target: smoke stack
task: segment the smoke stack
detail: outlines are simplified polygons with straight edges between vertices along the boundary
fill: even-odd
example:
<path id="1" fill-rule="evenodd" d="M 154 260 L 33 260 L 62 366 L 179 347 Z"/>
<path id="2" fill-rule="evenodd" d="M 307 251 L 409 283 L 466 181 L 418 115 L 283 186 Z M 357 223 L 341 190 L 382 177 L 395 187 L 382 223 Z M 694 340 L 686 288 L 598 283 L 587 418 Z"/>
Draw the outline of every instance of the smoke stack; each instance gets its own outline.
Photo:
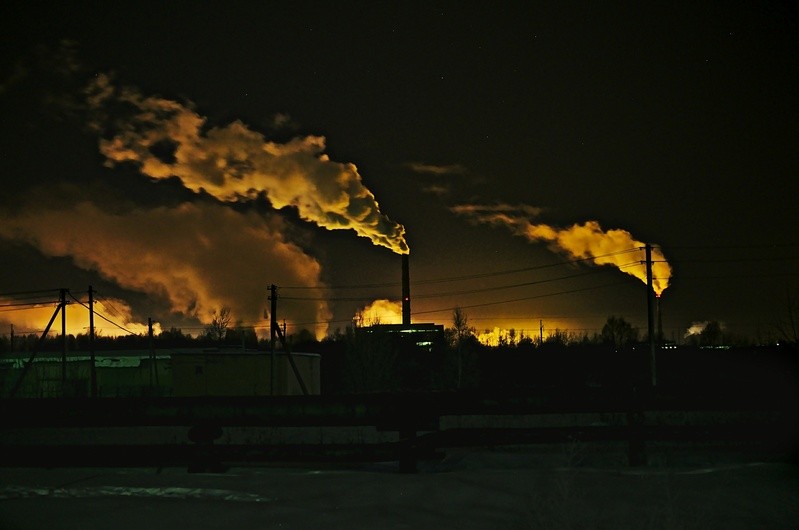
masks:
<path id="1" fill-rule="evenodd" d="M 657 340 L 662 343 L 663 341 L 662 313 L 661 312 L 661 299 L 659 295 L 656 299 L 657 303 L 657 318 L 658 322 L 657 323 L 658 328 L 657 335 Z"/>
<path id="2" fill-rule="evenodd" d="M 409 268 L 409 254 L 402 254 L 402 325 L 407 326 L 411 325 L 410 293 Z"/>

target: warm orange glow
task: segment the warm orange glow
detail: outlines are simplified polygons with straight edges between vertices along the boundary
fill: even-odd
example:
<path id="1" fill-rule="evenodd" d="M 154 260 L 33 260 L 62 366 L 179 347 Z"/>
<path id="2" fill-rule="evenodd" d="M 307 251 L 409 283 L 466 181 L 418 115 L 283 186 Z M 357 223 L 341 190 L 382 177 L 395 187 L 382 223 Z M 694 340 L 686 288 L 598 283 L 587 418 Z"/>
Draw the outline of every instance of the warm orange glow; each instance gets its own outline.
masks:
<path id="1" fill-rule="evenodd" d="M 270 278 L 279 278 L 291 285 L 316 286 L 321 284 L 321 265 L 298 246 L 285 239 L 283 221 L 278 217 L 268 220 L 255 213 L 242 213 L 225 206 L 206 202 L 186 203 L 170 208 L 164 207 L 126 211 L 104 211 L 92 203 L 83 202 L 64 210 L 23 209 L 16 215 L 0 215 L 0 236 L 29 242 L 47 256 L 69 256 L 82 269 L 93 270 L 125 289 L 145 293 L 165 303 L 171 311 L 209 323 L 215 311 L 228 306 L 234 319 L 252 323 L 260 318 L 267 303 L 267 284 Z M 313 300 L 288 303 L 281 306 L 281 318 L 301 322 L 316 322 L 311 329 L 320 338 L 326 334 L 330 313 L 326 302 Z"/>
<path id="2" fill-rule="evenodd" d="M 498 327 L 494 327 L 493 329 L 480 332 L 476 333 L 476 336 L 479 342 L 487 346 L 497 346 L 499 343 L 501 337 L 507 337 L 508 333 L 508 329 L 502 329 Z"/>
<path id="3" fill-rule="evenodd" d="M 529 207 L 520 212 L 518 207 L 498 205 L 487 207 L 475 205 L 462 205 L 452 208 L 457 213 L 468 215 L 477 222 L 506 226 L 517 236 L 524 237 L 532 242 L 545 241 L 551 243 L 556 250 L 565 252 L 573 259 L 591 259 L 595 265 L 610 265 L 647 283 L 644 244 L 633 237 L 627 230 L 619 229 L 603 230 L 597 221 L 589 221 L 566 228 L 559 228 L 544 224 L 534 223 L 529 220 Z M 658 296 L 667 288 L 671 273 L 671 268 L 659 248 L 652 248 L 652 263 L 653 289 Z"/>
<path id="4" fill-rule="evenodd" d="M 275 208 L 294 207 L 303 219 L 328 229 L 349 229 L 379 245 L 401 254 L 408 254 L 403 227 L 382 214 L 373 193 L 365 187 L 355 164 L 334 162 L 325 154 L 326 140 L 321 135 L 295 138 L 285 144 L 267 141 L 263 135 L 239 121 L 205 130 L 206 119 L 189 106 L 159 97 L 146 97 L 136 89 L 115 87 L 107 75 L 98 75 L 88 89 L 87 101 L 94 112 L 94 126 L 99 132 L 114 128 L 114 137 L 100 140 L 100 149 L 110 165 L 122 162 L 134 162 L 142 173 L 154 179 L 178 177 L 186 187 L 197 192 L 203 190 L 224 202 L 234 202 L 265 193 Z M 126 118 L 109 123 L 105 106 L 119 107 L 120 102 L 134 110 Z M 175 148 L 172 157 L 157 157 L 151 148 L 165 144 Z"/>
<path id="5" fill-rule="evenodd" d="M 490 329 L 478 329 L 475 335 L 479 342 L 487 346 L 496 346 L 500 343 L 500 339 L 507 344 L 513 342 L 518 343 L 522 339 L 529 339 L 536 343 L 540 342 L 541 336 L 541 332 L 539 320 L 533 320 L 529 321 L 504 321 L 502 326 L 495 326 Z M 581 329 L 579 334 L 571 329 L 575 324 L 572 322 L 571 324 L 551 319 L 544 319 L 543 340 L 546 340 L 557 331 L 576 336 L 585 331 Z"/>
<path id="6" fill-rule="evenodd" d="M 385 299 L 378 299 L 367 306 L 356 315 L 356 320 L 360 320 L 363 326 L 367 326 L 379 324 L 402 324 L 402 303 Z"/>
<path id="7" fill-rule="evenodd" d="M 104 302 L 95 302 L 95 332 L 97 336 L 111 337 L 128 335 L 127 330 L 134 334 L 145 335 L 149 332 L 147 323 L 136 322 L 133 318 L 130 306 L 122 300 L 114 299 L 109 299 Z M 6 325 L 14 325 L 16 334 L 41 334 L 50 320 L 58 304 L 48 304 L 0 314 L 0 322 Z M 75 303 L 69 303 L 66 309 L 66 331 L 68 335 L 89 334 L 89 312 L 87 308 Z M 61 333 L 61 316 L 60 312 L 50 329 L 50 335 L 56 335 Z M 162 331 L 160 324 L 154 322 L 153 326 L 154 334 L 158 334 Z M 123 330 L 96 315 L 103 315 L 126 330 Z M 11 303 L 5 300 L 0 303 Z"/>

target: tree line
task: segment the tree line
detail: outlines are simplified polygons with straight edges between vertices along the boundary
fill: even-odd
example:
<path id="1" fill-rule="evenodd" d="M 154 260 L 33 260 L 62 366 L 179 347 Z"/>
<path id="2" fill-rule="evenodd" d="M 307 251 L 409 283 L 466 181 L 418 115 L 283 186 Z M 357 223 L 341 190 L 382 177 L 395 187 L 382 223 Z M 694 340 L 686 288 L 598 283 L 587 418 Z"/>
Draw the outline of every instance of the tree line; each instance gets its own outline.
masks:
<path id="1" fill-rule="evenodd" d="M 421 346 L 413 341 L 409 334 L 365 332 L 369 328 L 350 325 L 319 341 L 307 329 L 288 336 L 286 345 L 293 351 L 320 354 L 323 393 L 343 393 L 493 388 L 509 389 L 548 386 L 584 386 L 622 387 L 645 384 L 649 374 L 647 337 L 622 317 L 609 316 L 599 334 L 578 336 L 556 329 L 543 339 L 509 333 L 497 346 L 482 345 L 464 310 L 457 308 L 452 313 L 452 324 Z M 785 347 L 724 346 L 726 337 L 720 325 L 711 322 L 678 349 L 659 349 L 657 364 L 660 382 L 668 386 L 701 388 L 723 380 L 726 384 L 751 385 L 754 380 L 784 379 L 784 373 L 795 373 L 796 344 Z M 270 351 L 270 340 L 256 336 L 255 329 L 230 324 L 229 311 L 222 309 L 201 334 L 192 335 L 174 327 L 152 336 L 132 335 L 114 337 L 96 336 L 93 345 L 95 351 L 201 348 L 218 348 L 233 351 L 242 349 Z M 8 335 L 0 337 L 0 355 L 16 352 L 61 352 L 65 341 L 59 336 L 48 337 L 40 345 L 38 335 L 15 336 L 13 347 Z M 87 351 L 91 346 L 88 334 L 68 335 L 67 351 Z"/>

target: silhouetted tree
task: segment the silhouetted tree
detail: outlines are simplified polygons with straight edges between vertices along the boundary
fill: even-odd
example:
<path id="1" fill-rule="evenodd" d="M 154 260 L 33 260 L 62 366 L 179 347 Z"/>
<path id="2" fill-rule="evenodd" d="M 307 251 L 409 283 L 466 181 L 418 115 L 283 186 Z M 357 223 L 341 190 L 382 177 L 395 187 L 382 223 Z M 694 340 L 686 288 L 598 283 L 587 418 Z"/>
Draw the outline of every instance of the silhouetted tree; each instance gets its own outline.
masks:
<path id="1" fill-rule="evenodd" d="M 305 328 L 303 328 L 288 337 L 288 340 L 292 347 L 292 349 L 305 350 L 312 351 L 318 342 L 312 332 Z"/>
<path id="2" fill-rule="evenodd" d="M 623 349 L 638 341 L 638 330 L 635 328 L 622 317 L 610 316 L 607 320 L 602 329 L 600 337 L 603 343 L 613 346 L 617 350 Z"/>
<path id="3" fill-rule="evenodd" d="M 244 326 L 240 323 L 234 327 L 228 328 L 225 333 L 224 339 L 225 343 L 231 345 L 256 348 L 258 344 L 258 341 L 256 333 L 253 327 Z"/>
<path id="4" fill-rule="evenodd" d="M 398 389 L 400 385 L 397 373 L 397 368 L 399 353 L 397 346 L 389 335 L 385 333 L 370 333 L 364 328 L 353 326 L 347 328 L 345 336 L 345 384 L 350 392 L 362 392 L 393 391 Z"/>
<path id="5" fill-rule="evenodd" d="M 550 333 L 544 341 L 545 344 L 551 346 L 565 346 L 572 342 L 572 339 L 568 331 L 557 328 Z"/>
<path id="6" fill-rule="evenodd" d="M 471 349 L 469 346 L 474 339 L 475 328 L 469 325 L 467 314 L 459 306 L 453 309 L 453 327 L 447 330 L 450 337 L 451 345 L 454 349 L 456 357 L 456 364 L 457 368 L 456 375 L 456 385 L 459 389 L 463 383 L 463 379 L 464 357 L 470 353 Z"/>
<path id="7" fill-rule="evenodd" d="M 799 345 L 799 323 L 796 321 L 799 320 L 799 299 L 788 290 L 786 294 L 785 307 L 786 310 L 785 315 L 777 320 L 776 328 L 778 333 L 782 340 L 786 341 L 795 345 Z"/>
<path id="8" fill-rule="evenodd" d="M 227 332 L 231 320 L 230 309 L 229 307 L 224 307 L 218 312 L 214 310 L 211 323 L 205 327 L 206 336 L 212 341 L 217 342 L 221 342 Z"/>
<path id="9" fill-rule="evenodd" d="M 508 332 L 508 340 L 509 346 L 514 347 L 516 346 L 517 338 L 517 333 L 515 329 L 516 328 L 511 328 Z"/>
<path id="10" fill-rule="evenodd" d="M 721 324 L 717 321 L 709 321 L 703 330 L 699 334 L 700 346 L 717 346 L 723 344 L 723 332 Z"/>

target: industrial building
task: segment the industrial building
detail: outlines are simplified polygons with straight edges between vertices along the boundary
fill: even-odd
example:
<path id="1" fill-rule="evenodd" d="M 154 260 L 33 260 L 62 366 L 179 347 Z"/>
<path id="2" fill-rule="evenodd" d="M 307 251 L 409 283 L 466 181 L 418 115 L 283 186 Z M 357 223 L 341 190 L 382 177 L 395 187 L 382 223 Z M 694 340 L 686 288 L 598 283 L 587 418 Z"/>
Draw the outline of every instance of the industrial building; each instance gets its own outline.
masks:
<path id="1" fill-rule="evenodd" d="M 302 386 L 292 366 L 292 361 L 309 394 L 320 394 L 320 355 L 311 353 L 296 353 L 276 352 L 274 358 L 269 352 L 217 349 L 172 349 L 151 351 L 145 350 L 115 351 L 94 354 L 98 397 L 191 396 L 241 396 L 296 395 L 303 394 Z M 5 397 L 20 381 L 15 397 L 79 397 L 91 395 L 91 358 L 88 352 L 68 352 L 65 364 L 60 353 L 49 352 L 37 354 L 30 363 L 22 381 L 19 380 L 29 359 L 27 353 L 17 353 L 5 356 L 0 362 L 0 392 Z"/>

